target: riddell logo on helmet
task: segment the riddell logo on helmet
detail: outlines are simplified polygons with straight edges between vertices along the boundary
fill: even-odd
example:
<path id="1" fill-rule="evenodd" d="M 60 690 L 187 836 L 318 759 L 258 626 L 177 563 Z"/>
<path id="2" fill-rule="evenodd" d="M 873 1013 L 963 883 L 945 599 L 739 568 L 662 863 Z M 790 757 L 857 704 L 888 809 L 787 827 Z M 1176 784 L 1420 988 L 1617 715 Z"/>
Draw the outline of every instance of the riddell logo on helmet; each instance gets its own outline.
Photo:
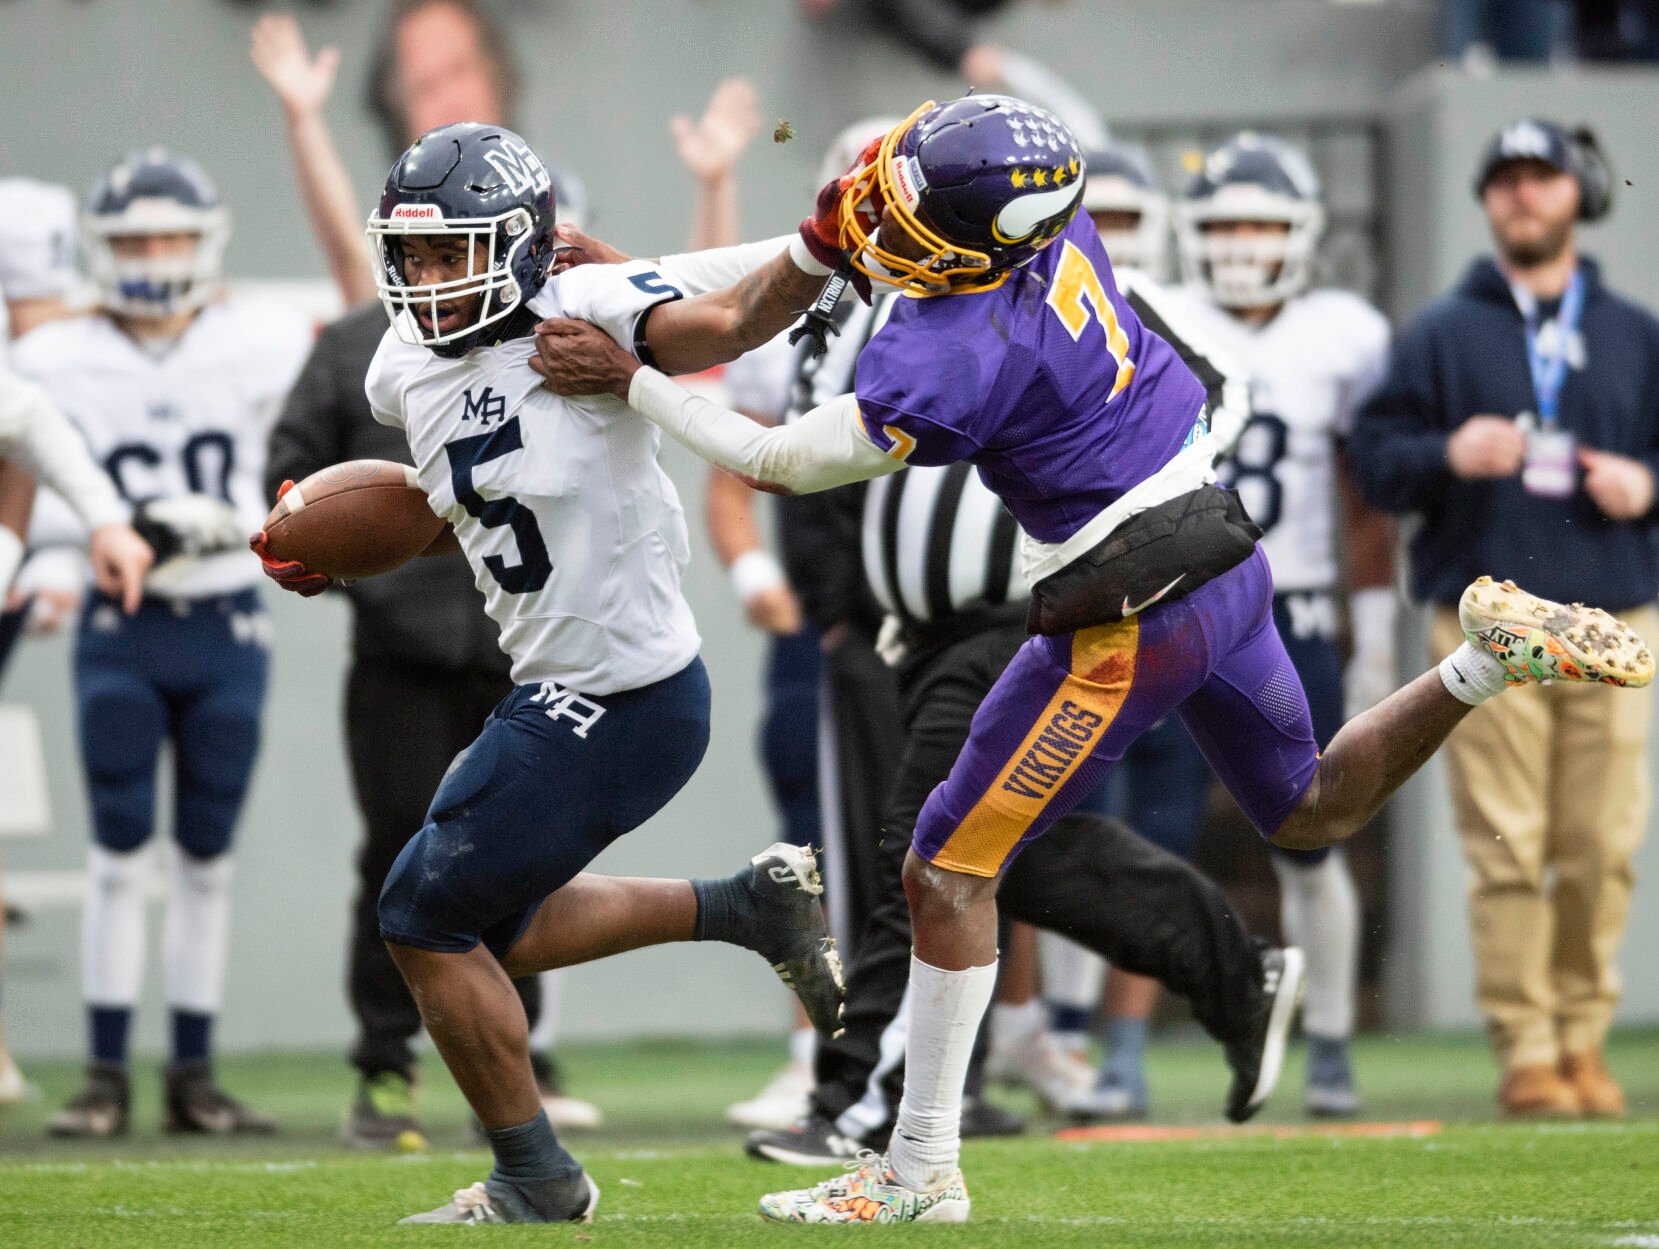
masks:
<path id="1" fill-rule="evenodd" d="M 390 219 L 396 221 L 443 221 L 442 213 L 436 205 L 428 204 L 400 204 L 395 207 L 390 215 Z"/>
<path id="2" fill-rule="evenodd" d="M 913 157 L 903 157 L 894 162 L 894 181 L 901 200 L 907 208 L 913 211 L 918 207 L 920 199 L 920 191 L 925 185 L 917 160 Z"/>

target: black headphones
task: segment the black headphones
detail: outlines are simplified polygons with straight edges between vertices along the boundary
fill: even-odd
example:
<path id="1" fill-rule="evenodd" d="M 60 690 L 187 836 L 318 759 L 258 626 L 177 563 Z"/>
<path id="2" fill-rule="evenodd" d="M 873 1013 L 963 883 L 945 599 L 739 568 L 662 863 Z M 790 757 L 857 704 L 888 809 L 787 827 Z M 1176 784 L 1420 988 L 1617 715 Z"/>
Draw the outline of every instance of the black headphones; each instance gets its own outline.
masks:
<path id="1" fill-rule="evenodd" d="M 1475 198 L 1480 199 L 1497 168 L 1517 160 L 1533 159 L 1542 161 L 1572 176 L 1578 184 L 1580 192 L 1578 219 L 1589 223 L 1606 217 L 1611 208 L 1613 189 L 1612 172 L 1593 131 L 1585 125 L 1570 130 L 1554 122 L 1532 119 L 1524 119 L 1503 128 L 1488 144 L 1478 168 L 1474 186 Z"/>

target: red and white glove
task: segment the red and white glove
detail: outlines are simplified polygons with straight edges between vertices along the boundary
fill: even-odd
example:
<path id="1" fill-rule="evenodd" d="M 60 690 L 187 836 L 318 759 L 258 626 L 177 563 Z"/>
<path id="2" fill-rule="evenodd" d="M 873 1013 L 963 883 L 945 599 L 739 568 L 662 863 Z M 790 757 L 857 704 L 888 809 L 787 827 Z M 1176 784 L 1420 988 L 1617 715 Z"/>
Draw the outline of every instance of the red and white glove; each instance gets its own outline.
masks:
<path id="1" fill-rule="evenodd" d="M 279 560 L 270 554 L 267 548 L 268 537 L 262 529 L 249 542 L 250 549 L 260 558 L 264 573 L 282 588 L 299 594 L 303 597 L 312 597 L 328 589 L 347 584 L 326 574 L 310 571 L 301 562 Z M 295 483 L 291 480 L 284 480 L 276 494 L 279 501 Z"/>
<path id="2" fill-rule="evenodd" d="M 842 199 L 847 188 L 861 171 L 875 160 L 885 139 L 885 134 L 871 141 L 845 173 L 825 184 L 818 193 L 813 214 L 801 221 L 799 228 L 801 240 L 814 260 L 832 272 L 840 265 L 845 255 L 841 245 Z M 875 190 L 858 210 L 862 219 L 866 235 L 874 235 L 885 207 L 879 192 Z M 865 303 L 871 303 L 870 281 L 866 275 L 855 270 L 851 277 L 851 284 Z"/>

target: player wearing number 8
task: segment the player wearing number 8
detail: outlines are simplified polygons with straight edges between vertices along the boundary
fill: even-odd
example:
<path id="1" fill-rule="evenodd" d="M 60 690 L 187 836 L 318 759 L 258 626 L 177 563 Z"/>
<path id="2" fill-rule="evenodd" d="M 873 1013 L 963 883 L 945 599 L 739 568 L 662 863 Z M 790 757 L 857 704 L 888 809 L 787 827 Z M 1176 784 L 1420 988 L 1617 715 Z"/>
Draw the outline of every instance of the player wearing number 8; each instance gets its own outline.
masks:
<path id="1" fill-rule="evenodd" d="M 139 611 L 127 617 L 103 594 L 89 592 L 74 652 L 79 734 L 94 824 L 82 947 L 92 1055 L 88 1086 L 51 1121 L 54 1134 L 103 1136 L 125 1130 L 128 1104 L 127 1035 L 144 972 L 146 890 L 154 872 L 155 777 L 162 745 L 171 745 L 176 777 L 173 872 L 161 961 L 173 1026 L 166 1122 L 178 1130 L 268 1130 L 271 1123 L 223 1095 L 211 1081 L 209 1038 L 219 1005 L 228 934 L 230 844 L 256 753 L 267 672 L 267 623 L 257 595 L 258 569 L 241 548 L 266 511 L 260 490 L 267 428 L 308 349 L 309 327 L 289 310 L 222 296 L 219 278 L 230 218 L 212 183 L 195 163 L 156 147 L 131 153 L 97 181 L 81 223 L 100 306 L 88 314 L 45 324 L 18 343 L 16 366 L 43 384 L 74 422 L 158 556 Z M 70 525 L 60 501 L 43 496 L 36 520 L 37 541 L 59 536 Z"/>

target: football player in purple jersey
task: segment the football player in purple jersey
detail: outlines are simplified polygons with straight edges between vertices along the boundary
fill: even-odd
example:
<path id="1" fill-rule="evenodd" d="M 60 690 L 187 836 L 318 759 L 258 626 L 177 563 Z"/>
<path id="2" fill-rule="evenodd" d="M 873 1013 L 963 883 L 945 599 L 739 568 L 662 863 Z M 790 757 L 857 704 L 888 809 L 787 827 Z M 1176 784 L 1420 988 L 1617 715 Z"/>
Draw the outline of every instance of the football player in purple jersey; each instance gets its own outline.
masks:
<path id="1" fill-rule="evenodd" d="M 1596 609 L 1553 604 L 1483 577 L 1460 604 L 1466 641 L 1440 665 L 1346 724 L 1320 755 L 1303 691 L 1272 620 L 1272 577 L 1237 495 L 1216 487 L 1204 387 L 1122 299 L 1092 223 L 1077 213 L 1085 164 L 1074 137 L 1050 114 L 1007 96 L 973 96 L 916 110 L 823 194 L 799 241 L 722 292 L 658 305 L 636 326 L 631 355 L 599 331 L 570 321 L 543 322 L 538 370 L 561 393 L 613 392 L 703 457 L 768 488 L 800 493 L 956 459 L 971 462 L 1025 530 L 1031 637 L 984 700 L 956 766 L 922 809 L 904 872 L 914 926 L 906 1086 L 888 1154 L 812 1188 L 763 1197 L 761 1214 L 783 1222 L 962 1222 L 970 1204 L 958 1163 L 961 1086 L 976 1029 L 996 981 L 995 880 L 1016 853 L 1095 787 L 1143 729 L 1174 710 L 1264 838 L 1297 850 L 1334 844 L 1357 832 L 1473 706 L 1518 683 L 1551 679 L 1641 685 L 1653 677 L 1653 655 L 1628 627 Z M 771 430 L 680 389 L 664 375 L 725 360 L 784 327 L 781 293 L 841 265 L 907 291 L 860 358 L 855 392 Z M 1262 1008 L 1290 1018 L 1296 994 L 1270 991 Z M 1246 1116 L 1269 1090 L 1258 1088 L 1229 1112 Z M 1278 979 L 1293 986 L 1302 969 L 1287 959 Z M 1263 1043 L 1283 1044 L 1284 1028 L 1267 1028 Z"/>

